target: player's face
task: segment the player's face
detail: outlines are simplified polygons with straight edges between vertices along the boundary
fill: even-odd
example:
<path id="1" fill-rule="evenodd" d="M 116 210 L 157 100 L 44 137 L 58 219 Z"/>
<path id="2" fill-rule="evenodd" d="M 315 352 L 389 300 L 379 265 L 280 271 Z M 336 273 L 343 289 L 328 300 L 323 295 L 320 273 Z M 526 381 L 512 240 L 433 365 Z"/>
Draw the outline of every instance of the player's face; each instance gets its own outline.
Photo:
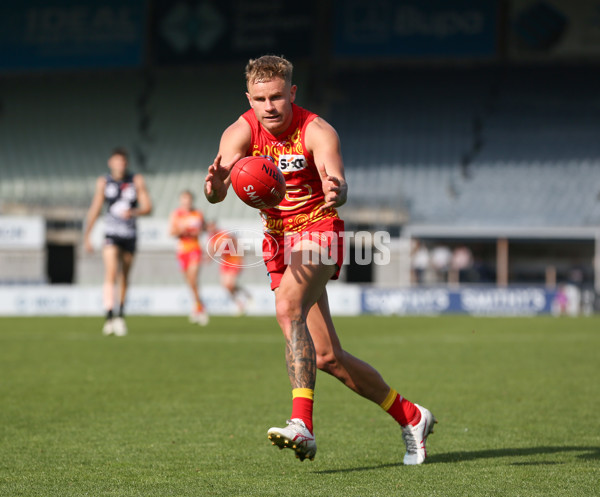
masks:
<path id="1" fill-rule="evenodd" d="M 127 167 L 127 162 L 126 158 L 119 154 L 115 154 L 110 157 L 108 161 L 108 166 L 111 172 L 111 174 L 115 179 L 119 179 L 124 178 Z"/>
<path id="2" fill-rule="evenodd" d="M 184 209 L 189 211 L 192 207 L 193 201 L 192 197 L 188 194 L 183 194 L 181 195 L 180 196 L 180 207 Z"/>
<path id="3" fill-rule="evenodd" d="M 251 106 L 260 124 L 273 135 L 279 134 L 285 131 L 291 123 L 292 119 L 292 103 L 295 99 L 296 89 L 296 85 L 291 85 L 281 78 L 275 78 L 271 80 L 252 83 L 248 85 L 247 97 Z"/>

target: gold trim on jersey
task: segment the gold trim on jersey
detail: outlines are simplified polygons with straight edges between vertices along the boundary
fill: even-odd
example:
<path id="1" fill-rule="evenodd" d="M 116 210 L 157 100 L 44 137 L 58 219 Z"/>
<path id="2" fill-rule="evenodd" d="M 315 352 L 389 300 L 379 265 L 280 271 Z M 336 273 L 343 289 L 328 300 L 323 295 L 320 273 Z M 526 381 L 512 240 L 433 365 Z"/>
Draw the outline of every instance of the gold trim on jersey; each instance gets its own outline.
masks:
<path id="1" fill-rule="evenodd" d="M 278 163 L 280 155 L 286 155 L 293 154 L 304 155 L 304 152 L 301 140 L 301 129 L 299 126 L 294 132 L 280 142 L 275 142 L 270 145 L 265 143 L 262 148 L 257 144 L 252 144 L 252 156 L 270 156 Z"/>
<path id="2" fill-rule="evenodd" d="M 263 215 L 263 221 L 265 232 L 275 236 L 282 236 L 286 233 L 290 232 L 294 232 L 298 233 L 306 230 L 311 224 L 324 219 L 332 218 L 336 219 L 339 218 L 336 209 L 330 207 L 321 211 L 319 209 L 325 202 L 321 202 L 309 213 L 303 213 L 284 218 L 276 217 L 271 217 L 267 215 Z"/>
<path id="3" fill-rule="evenodd" d="M 285 197 L 284 197 L 287 202 L 293 203 L 293 205 L 285 206 L 280 204 L 274 208 L 284 211 L 291 211 L 299 208 L 305 204 L 312 198 L 313 190 L 309 184 L 304 184 L 296 187 L 288 187 L 286 190 Z M 305 195 L 297 197 L 289 196 L 292 194 L 302 193 L 303 189 L 307 192 Z"/>

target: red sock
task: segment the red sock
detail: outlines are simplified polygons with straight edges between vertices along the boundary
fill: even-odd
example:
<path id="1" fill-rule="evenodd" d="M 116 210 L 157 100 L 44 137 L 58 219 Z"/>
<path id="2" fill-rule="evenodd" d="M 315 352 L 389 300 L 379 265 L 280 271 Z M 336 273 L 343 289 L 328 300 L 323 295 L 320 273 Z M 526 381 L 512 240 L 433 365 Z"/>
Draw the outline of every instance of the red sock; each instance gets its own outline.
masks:
<path id="1" fill-rule="evenodd" d="M 304 388 L 297 388 L 292 390 L 293 399 L 291 419 L 297 418 L 302 420 L 309 431 L 313 434 L 313 422 L 312 418 L 313 412 L 313 402 L 314 392 L 312 389 Z"/>
<path id="2" fill-rule="evenodd" d="M 418 408 L 411 402 L 401 396 L 392 388 L 385 401 L 380 406 L 393 417 L 401 426 L 405 426 L 409 424 L 414 425 L 418 424 L 421 418 L 421 414 Z"/>

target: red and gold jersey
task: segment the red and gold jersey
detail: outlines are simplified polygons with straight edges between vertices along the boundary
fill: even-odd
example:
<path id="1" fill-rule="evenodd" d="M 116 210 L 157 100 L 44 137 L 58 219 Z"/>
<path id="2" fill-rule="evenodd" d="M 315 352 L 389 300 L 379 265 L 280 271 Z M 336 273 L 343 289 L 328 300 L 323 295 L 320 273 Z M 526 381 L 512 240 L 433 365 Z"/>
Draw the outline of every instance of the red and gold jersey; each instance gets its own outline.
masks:
<path id="1" fill-rule="evenodd" d="M 189 211 L 179 208 L 173 212 L 175 222 L 179 228 L 184 230 L 182 234 L 179 237 L 177 252 L 184 253 L 200 249 L 199 236 L 202 230 L 204 223 L 204 219 L 203 215 L 200 211 L 194 210 Z"/>
<path id="2" fill-rule="evenodd" d="M 338 218 L 337 211 L 333 208 L 319 212 L 319 207 L 325 202 L 321 179 L 312 155 L 306 150 L 305 139 L 306 126 L 318 116 L 292 103 L 293 117 L 290 127 L 280 135 L 275 136 L 263 128 L 256 118 L 253 110 L 249 110 L 241 116 L 250 124 L 252 132 L 251 144 L 246 156 L 271 156 L 285 177 L 286 185 L 286 196 L 278 206 L 260 211 L 267 231 L 274 235 L 281 235 L 287 232 L 302 232 L 313 222 L 327 218 Z"/>

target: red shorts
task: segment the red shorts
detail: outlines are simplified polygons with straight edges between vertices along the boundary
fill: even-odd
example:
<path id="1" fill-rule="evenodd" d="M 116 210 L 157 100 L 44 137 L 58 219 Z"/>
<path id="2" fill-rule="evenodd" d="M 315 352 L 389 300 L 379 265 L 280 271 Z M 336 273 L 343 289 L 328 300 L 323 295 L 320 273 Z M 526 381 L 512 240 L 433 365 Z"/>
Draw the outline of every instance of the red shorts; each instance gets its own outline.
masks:
<path id="1" fill-rule="evenodd" d="M 281 279 L 288 265 L 291 251 L 295 244 L 303 240 L 310 240 L 318 242 L 322 248 L 328 249 L 321 254 L 321 261 L 326 264 L 335 264 L 337 268 L 331 279 L 338 279 L 344 256 L 344 241 L 343 237 L 344 225 L 343 220 L 336 218 L 327 218 L 309 225 L 306 230 L 300 233 L 290 233 L 283 236 L 272 236 L 267 234 L 263 240 L 263 257 L 270 279 L 272 291 L 279 287 Z"/>
<path id="2" fill-rule="evenodd" d="M 185 252 L 177 252 L 177 259 L 179 263 L 180 267 L 182 271 L 187 271 L 190 265 L 195 264 L 199 265 L 201 261 L 202 257 L 201 250 L 198 249 Z"/>

